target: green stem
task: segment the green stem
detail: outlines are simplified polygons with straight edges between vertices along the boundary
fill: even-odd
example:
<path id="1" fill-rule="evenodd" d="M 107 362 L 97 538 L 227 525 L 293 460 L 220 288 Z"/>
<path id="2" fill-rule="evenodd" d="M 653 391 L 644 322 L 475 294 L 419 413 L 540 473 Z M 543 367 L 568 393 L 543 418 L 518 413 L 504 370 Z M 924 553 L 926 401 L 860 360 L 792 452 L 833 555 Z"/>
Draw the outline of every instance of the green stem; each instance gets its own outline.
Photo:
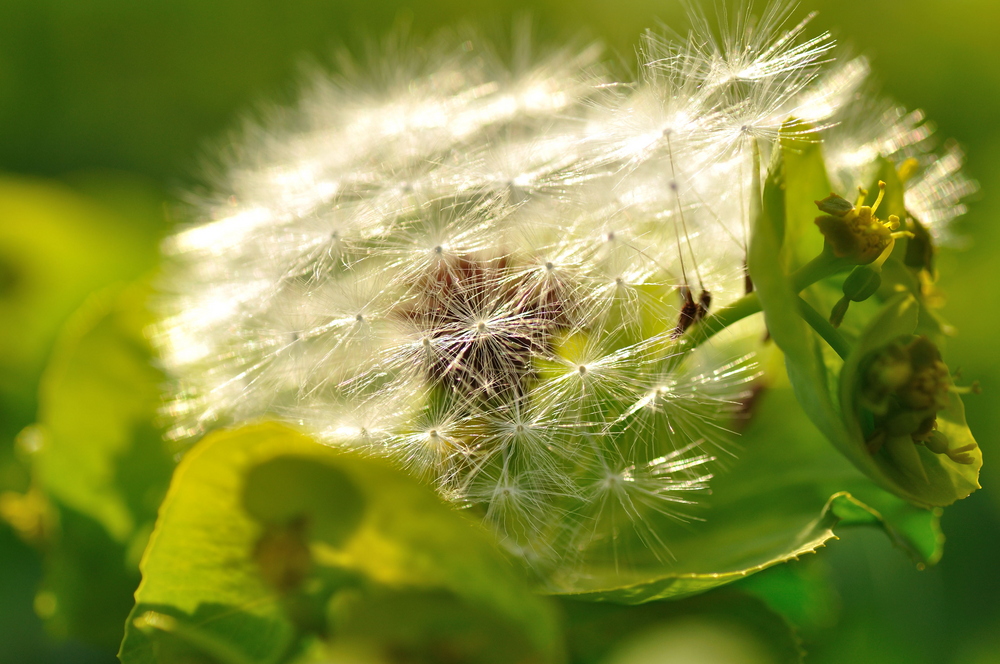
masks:
<path id="1" fill-rule="evenodd" d="M 682 337 L 683 342 L 692 347 L 696 347 L 722 330 L 744 318 L 761 311 L 761 305 L 756 292 L 751 292 L 732 303 L 720 309 L 712 315 L 705 318 L 694 325 Z"/>
<path id="2" fill-rule="evenodd" d="M 755 292 L 750 292 L 741 298 L 692 326 L 682 338 L 687 342 L 696 347 L 717 333 L 736 322 L 761 310 L 759 298 Z M 751 136 L 750 140 L 751 156 L 751 189 L 750 194 L 749 219 L 754 220 L 760 215 L 762 206 L 761 160 L 759 143 L 756 138 Z"/>
<path id="3" fill-rule="evenodd" d="M 792 274 L 789 278 L 795 293 L 800 293 L 808 287 L 816 282 L 853 267 L 851 263 L 842 258 L 838 258 L 829 251 L 825 250 Z"/>
<path id="4" fill-rule="evenodd" d="M 749 219 L 751 223 L 755 221 L 761 213 L 763 200 L 762 192 L 761 169 L 761 157 L 759 144 L 756 137 L 751 136 L 751 160 L 752 162 Z M 749 250 L 749 245 L 745 249 Z"/>
<path id="5" fill-rule="evenodd" d="M 761 310 L 761 305 L 756 292 L 751 292 L 694 325 L 683 336 L 684 342 L 696 347 L 722 330 L 736 322 Z M 789 277 L 796 294 L 814 283 L 852 267 L 852 265 L 824 251 Z"/>
<path id="6" fill-rule="evenodd" d="M 800 310 L 803 318 L 837 353 L 842 359 L 846 360 L 852 349 L 851 345 L 829 321 L 800 296 L 797 296 Z"/>
<path id="7" fill-rule="evenodd" d="M 722 330 L 744 318 L 762 310 L 757 292 L 751 292 L 689 328 L 682 338 L 683 342 L 696 347 Z M 790 276 L 790 281 L 796 295 L 814 283 L 851 267 L 845 260 L 835 256 L 825 247 L 822 252 Z M 761 213 L 762 206 L 761 158 L 759 145 L 755 137 L 751 137 L 750 142 L 752 161 L 750 204 L 750 219 L 757 219 Z M 842 340 L 839 334 L 824 318 L 823 322 Z"/>

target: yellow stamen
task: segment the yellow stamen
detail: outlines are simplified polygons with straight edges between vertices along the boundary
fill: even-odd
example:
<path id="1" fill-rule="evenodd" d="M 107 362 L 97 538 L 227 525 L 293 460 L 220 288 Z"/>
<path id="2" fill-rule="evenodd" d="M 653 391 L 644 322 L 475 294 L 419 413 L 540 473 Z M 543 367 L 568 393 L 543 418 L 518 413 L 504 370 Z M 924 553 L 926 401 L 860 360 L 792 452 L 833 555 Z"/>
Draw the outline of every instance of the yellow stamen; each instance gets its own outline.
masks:
<path id="1" fill-rule="evenodd" d="M 889 243 L 877 259 L 872 264 L 878 271 L 882 266 L 892 253 L 896 238 L 891 236 Z"/>
<path id="2" fill-rule="evenodd" d="M 873 213 L 876 211 L 884 197 L 886 187 L 886 183 L 883 181 L 879 181 L 878 184 L 879 188 L 879 192 L 876 200 L 872 208 Z"/>
<path id="3" fill-rule="evenodd" d="M 867 190 L 859 186 L 858 188 L 859 192 L 859 196 L 855 204 L 855 207 L 861 207 L 864 203 L 865 199 L 868 194 Z"/>

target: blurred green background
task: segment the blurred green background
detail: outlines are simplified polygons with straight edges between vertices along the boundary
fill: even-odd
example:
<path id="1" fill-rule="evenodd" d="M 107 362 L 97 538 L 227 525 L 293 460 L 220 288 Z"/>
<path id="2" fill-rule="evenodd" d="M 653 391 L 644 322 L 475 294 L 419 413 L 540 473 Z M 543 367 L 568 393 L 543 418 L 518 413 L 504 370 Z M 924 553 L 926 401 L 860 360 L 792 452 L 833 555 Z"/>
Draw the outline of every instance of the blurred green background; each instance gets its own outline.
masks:
<path id="1" fill-rule="evenodd" d="M 32 439 L 18 433 L 35 419 L 37 384 L 60 325 L 94 289 L 149 272 L 179 196 L 202 185 L 202 158 L 224 143 L 227 131 L 262 102 L 292 102 L 305 65 L 328 63 L 333 49 L 344 44 L 355 49 L 403 21 L 420 34 L 462 22 L 503 27 L 517 12 L 530 12 L 542 42 L 581 34 L 602 39 L 621 60 L 629 62 L 640 32 L 658 19 L 671 24 L 684 13 L 678 2 L 547 0 L 537 2 L 433 0 L 414 2 L 343 0 L 142 0 L 0 0 L 0 489 L 25 490 L 29 479 L 19 458 Z M 979 379 L 985 393 L 967 399 L 969 421 L 984 450 L 983 490 L 947 510 L 942 525 L 948 539 L 942 563 L 920 572 L 876 530 L 852 531 L 802 566 L 805 577 L 832 578 L 832 591 L 807 603 L 814 615 L 799 616 L 810 662 L 882 662 L 980 664 L 1000 661 L 1000 452 L 995 438 L 1000 431 L 1000 361 L 995 332 L 1000 326 L 1000 290 L 995 272 L 1000 250 L 1000 5 L 993 0 L 881 0 L 804 0 L 797 14 L 818 9 L 817 27 L 831 29 L 841 42 L 870 57 L 886 92 L 906 106 L 923 108 L 937 125 L 940 137 L 955 137 L 968 151 L 968 172 L 983 189 L 957 227 L 959 245 L 942 250 L 941 285 L 949 297 L 943 313 L 960 331 L 945 353 L 951 367 L 962 367 L 964 380 Z M 36 613 L 35 593 L 42 570 L 41 558 L 0 521 L 0 664 L 39 662 L 113 662 L 114 654 L 46 633 Z M 780 570 L 767 582 L 781 584 Z"/>

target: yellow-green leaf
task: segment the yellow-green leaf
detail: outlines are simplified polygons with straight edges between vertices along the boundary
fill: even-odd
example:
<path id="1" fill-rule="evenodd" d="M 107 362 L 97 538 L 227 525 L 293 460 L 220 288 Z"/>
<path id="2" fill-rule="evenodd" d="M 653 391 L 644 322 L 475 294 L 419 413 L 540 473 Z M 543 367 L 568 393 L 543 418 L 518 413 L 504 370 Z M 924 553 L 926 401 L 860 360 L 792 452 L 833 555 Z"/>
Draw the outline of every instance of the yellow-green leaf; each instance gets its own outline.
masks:
<path id="1" fill-rule="evenodd" d="M 461 661 L 484 662 L 554 661 L 560 655 L 555 620 L 547 601 L 533 594 L 480 528 L 445 504 L 428 488 L 385 463 L 328 448 L 286 427 L 267 423 L 210 434 L 185 456 L 175 475 L 141 566 L 143 577 L 119 656 L 125 664 L 167 662 L 176 656 L 211 656 L 226 662 L 277 662 L 315 646 L 317 638 L 333 637 L 318 649 L 333 653 L 344 647 L 380 652 L 421 653 L 426 659 L 440 647 L 461 654 Z"/>

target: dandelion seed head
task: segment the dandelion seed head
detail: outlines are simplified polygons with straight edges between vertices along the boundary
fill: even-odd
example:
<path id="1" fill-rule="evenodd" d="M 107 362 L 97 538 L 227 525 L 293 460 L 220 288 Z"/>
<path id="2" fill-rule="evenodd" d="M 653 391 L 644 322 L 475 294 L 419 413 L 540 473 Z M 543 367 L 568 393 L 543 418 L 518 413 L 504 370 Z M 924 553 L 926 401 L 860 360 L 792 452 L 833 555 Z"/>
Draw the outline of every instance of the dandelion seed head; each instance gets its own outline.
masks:
<path id="1" fill-rule="evenodd" d="M 940 236 L 975 185 L 961 174 L 962 152 L 952 145 L 934 154 L 928 123 L 864 92 L 868 66 L 862 58 L 836 64 L 830 35 L 806 36 L 807 22 L 793 23 L 789 4 L 770 4 L 758 20 L 745 10 L 712 23 L 697 13 L 688 35 L 649 32 L 643 37 L 637 81 L 615 81 L 600 64 L 601 50 L 592 44 L 534 55 L 522 39 L 507 64 L 478 38 L 463 39 L 457 49 L 435 44 L 416 53 L 392 39 L 364 65 L 343 55 L 337 75 L 319 75 L 296 109 L 246 129 L 213 196 L 196 203 L 196 219 L 164 243 L 168 266 L 155 338 L 175 385 L 165 410 L 177 438 L 191 438 L 219 425 L 270 416 L 301 426 L 327 444 L 387 457 L 490 524 L 506 546 L 541 567 L 569 567 L 598 558 L 619 567 L 640 559 L 671 560 L 662 523 L 697 519 L 696 502 L 739 449 L 731 423 L 759 373 L 747 343 L 761 332 L 751 324 L 695 349 L 674 334 L 685 306 L 722 307 L 744 294 L 754 145 L 766 156 L 790 119 L 825 150 L 832 180 L 845 191 L 866 180 L 876 157 L 920 164 L 904 192 L 908 209 Z"/>

